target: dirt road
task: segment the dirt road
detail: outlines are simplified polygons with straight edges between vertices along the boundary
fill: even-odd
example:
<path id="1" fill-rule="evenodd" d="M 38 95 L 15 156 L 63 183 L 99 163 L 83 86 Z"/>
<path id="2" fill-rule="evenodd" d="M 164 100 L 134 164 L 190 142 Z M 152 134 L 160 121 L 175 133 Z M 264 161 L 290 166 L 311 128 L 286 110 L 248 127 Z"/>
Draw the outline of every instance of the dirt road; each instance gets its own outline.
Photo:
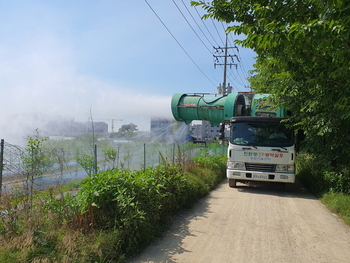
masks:
<path id="1" fill-rule="evenodd" d="M 350 228 L 335 215 L 328 211 L 321 203 L 298 184 L 286 190 L 270 184 L 257 184 L 249 186 L 238 184 L 238 188 L 229 188 L 225 181 L 208 196 L 200 201 L 194 208 L 178 217 L 169 231 L 141 254 L 128 262 L 148 262 L 161 263 L 168 262 L 191 263 L 196 262 L 203 263 L 222 262 L 249 263 L 265 262 L 290 263 L 350 263 Z"/>

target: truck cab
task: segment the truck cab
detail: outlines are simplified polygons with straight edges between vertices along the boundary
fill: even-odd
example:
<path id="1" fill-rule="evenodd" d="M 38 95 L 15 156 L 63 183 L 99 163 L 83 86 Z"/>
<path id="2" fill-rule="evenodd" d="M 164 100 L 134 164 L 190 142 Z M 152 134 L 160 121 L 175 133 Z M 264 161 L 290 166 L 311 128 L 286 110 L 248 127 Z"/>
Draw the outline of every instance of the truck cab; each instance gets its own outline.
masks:
<path id="1" fill-rule="evenodd" d="M 227 176 L 230 187 L 236 187 L 236 182 L 262 181 L 284 183 L 295 183 L 295 158 L 294 133 L 292 129 L 289 129 L 281 117 L 263 117 L 243 116 L 231 117 L 230 124 L 230 131 L 227 166 Z"/>

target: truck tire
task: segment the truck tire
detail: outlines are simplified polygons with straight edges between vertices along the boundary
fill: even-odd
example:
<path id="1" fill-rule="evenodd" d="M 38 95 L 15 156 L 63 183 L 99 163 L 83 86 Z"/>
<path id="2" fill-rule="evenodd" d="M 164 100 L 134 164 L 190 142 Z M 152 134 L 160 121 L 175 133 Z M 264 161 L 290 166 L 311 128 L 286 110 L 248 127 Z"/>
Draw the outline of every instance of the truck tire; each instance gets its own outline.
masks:
<path id="1" fill-rule="evenodd" d="M 236 179 L 230 179 L 228 180 L 229 184 L 229 187 L 234 188 L 236 187 Z"/>

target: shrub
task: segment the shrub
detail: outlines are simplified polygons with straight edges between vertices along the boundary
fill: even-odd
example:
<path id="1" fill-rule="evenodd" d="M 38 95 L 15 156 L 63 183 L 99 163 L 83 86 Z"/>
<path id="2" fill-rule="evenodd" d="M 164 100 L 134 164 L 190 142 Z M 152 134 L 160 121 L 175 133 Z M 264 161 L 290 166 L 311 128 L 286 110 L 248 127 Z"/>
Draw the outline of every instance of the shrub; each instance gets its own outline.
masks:
<path id="1" fill-rule="evenodd" d="M 337 167 L 337 170 L 329 164 L 323 159 L 319 157 L 313 156 L 309 154 L 301 153 L 297 158 L 297 173 L 298 177 L 302 183 L 312 191 L 316 196 L 320 196 L 325 193 L 332 192 L 337 192 L 341 193 L 350 194 L 350 170 L 346 167 Z"/>
<path id="2" fill-rule="evenodd" d="M 173 215 L 183 209 L 192 206 L 198 199 L 206 194 L 220 182 L 224 176 L 226 158 L 220 157 L 209 157 L 203 155 L 184 172 L 179 166 L 164 163 L 156 167 L 151 167 L 138 171 L 116 168 L 90 176 L 82 181 L 80 189 L 76 195 L 70 193 L 59 195 L 53 187 L 34 196 L 32 210 L 22 214 L 16 214 L 16 233 L 12 233 L 8 236 L 3 235 L 1 241 L 3 245 L 0 251 L 0 262 L 9 262 L 122 262 L 126 256 L 136 253 L 159 235 Z M 4 235 L 9 226 L 3 223 L 0 227 Z"/>
<path id="3" fill-rule="evenodd" d="M 340 215 L 349 226 L 350 224 L 350 196 L 348 195 L 336 193 L 332 193 L 328 194 L 325 194 L 322 198 L 321 200 L 331 211 L 336 213 Z"/>

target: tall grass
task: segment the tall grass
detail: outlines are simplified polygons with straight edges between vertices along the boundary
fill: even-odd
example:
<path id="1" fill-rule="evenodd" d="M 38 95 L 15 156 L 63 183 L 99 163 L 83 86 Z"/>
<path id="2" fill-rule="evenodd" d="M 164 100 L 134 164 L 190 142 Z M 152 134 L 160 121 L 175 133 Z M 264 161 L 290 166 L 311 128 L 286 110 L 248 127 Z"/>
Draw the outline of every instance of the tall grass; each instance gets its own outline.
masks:
<path id="1" fill-rule="evenodd" d="M 344 219 L 345 223 L 347 223 L 350 227 L 350 196 L 339 193 L 329 193 L 324 195 L 321 199 L 322 203 L 324 203 L 327 207 L 329 209 L 333 212 L 338 214 L 340 217 Z"/>
<path id="2" fill-rule="evenodd" d="M 350 167 L 340 166 L 342 167 L 334 167 L 329 163 L 322 159 L 316 156 L 313 156 L 309 154 L 302 153 L 297 156 L 297 173 L 298 177 L 304 185 L 308 187 L 316 196 L 321 196 L 326 193 L 341 193 L 349 195 L 350 193 Z"/>
<path id="3" fill-rule="evenodd" d="M 338 214 L 343 218 L 346 223 L 350 225 L 350 167 L 343 166 L 339 167 L 335 167 L 319 157 L 313 156 L 309 154 L 301 153 L 297 159 L 297 174 L 300 181 L 332 211 Z"/>
<path id="4" fill-rule="evenodd" d="M 201 153 L 194 160 L 186 163 L 186 168 L 175 163 L 170 164 L 165 162 L 156 167 L 149 167 L 139 171 L 116 168 L 90 176 L 83 180 L 78 189 L 67 188 L 63 189 L 51 188 L 35 194 L 33 198 L 34 205 L 28 209 L 23 195 L 8 196 L 2 200 L 0 227 L 1 234 L 0 241 L 0 261 L 5 263 L 28 262 L 123 262 L 126 257 L 138 251 L 158 237 L 173 215 L 185 208 L 191 207 L 197 200 L 206 194 L 218 184 L 225 176 L 225 155 L 221 156 L 211 157 L 207 154 Z"/>

